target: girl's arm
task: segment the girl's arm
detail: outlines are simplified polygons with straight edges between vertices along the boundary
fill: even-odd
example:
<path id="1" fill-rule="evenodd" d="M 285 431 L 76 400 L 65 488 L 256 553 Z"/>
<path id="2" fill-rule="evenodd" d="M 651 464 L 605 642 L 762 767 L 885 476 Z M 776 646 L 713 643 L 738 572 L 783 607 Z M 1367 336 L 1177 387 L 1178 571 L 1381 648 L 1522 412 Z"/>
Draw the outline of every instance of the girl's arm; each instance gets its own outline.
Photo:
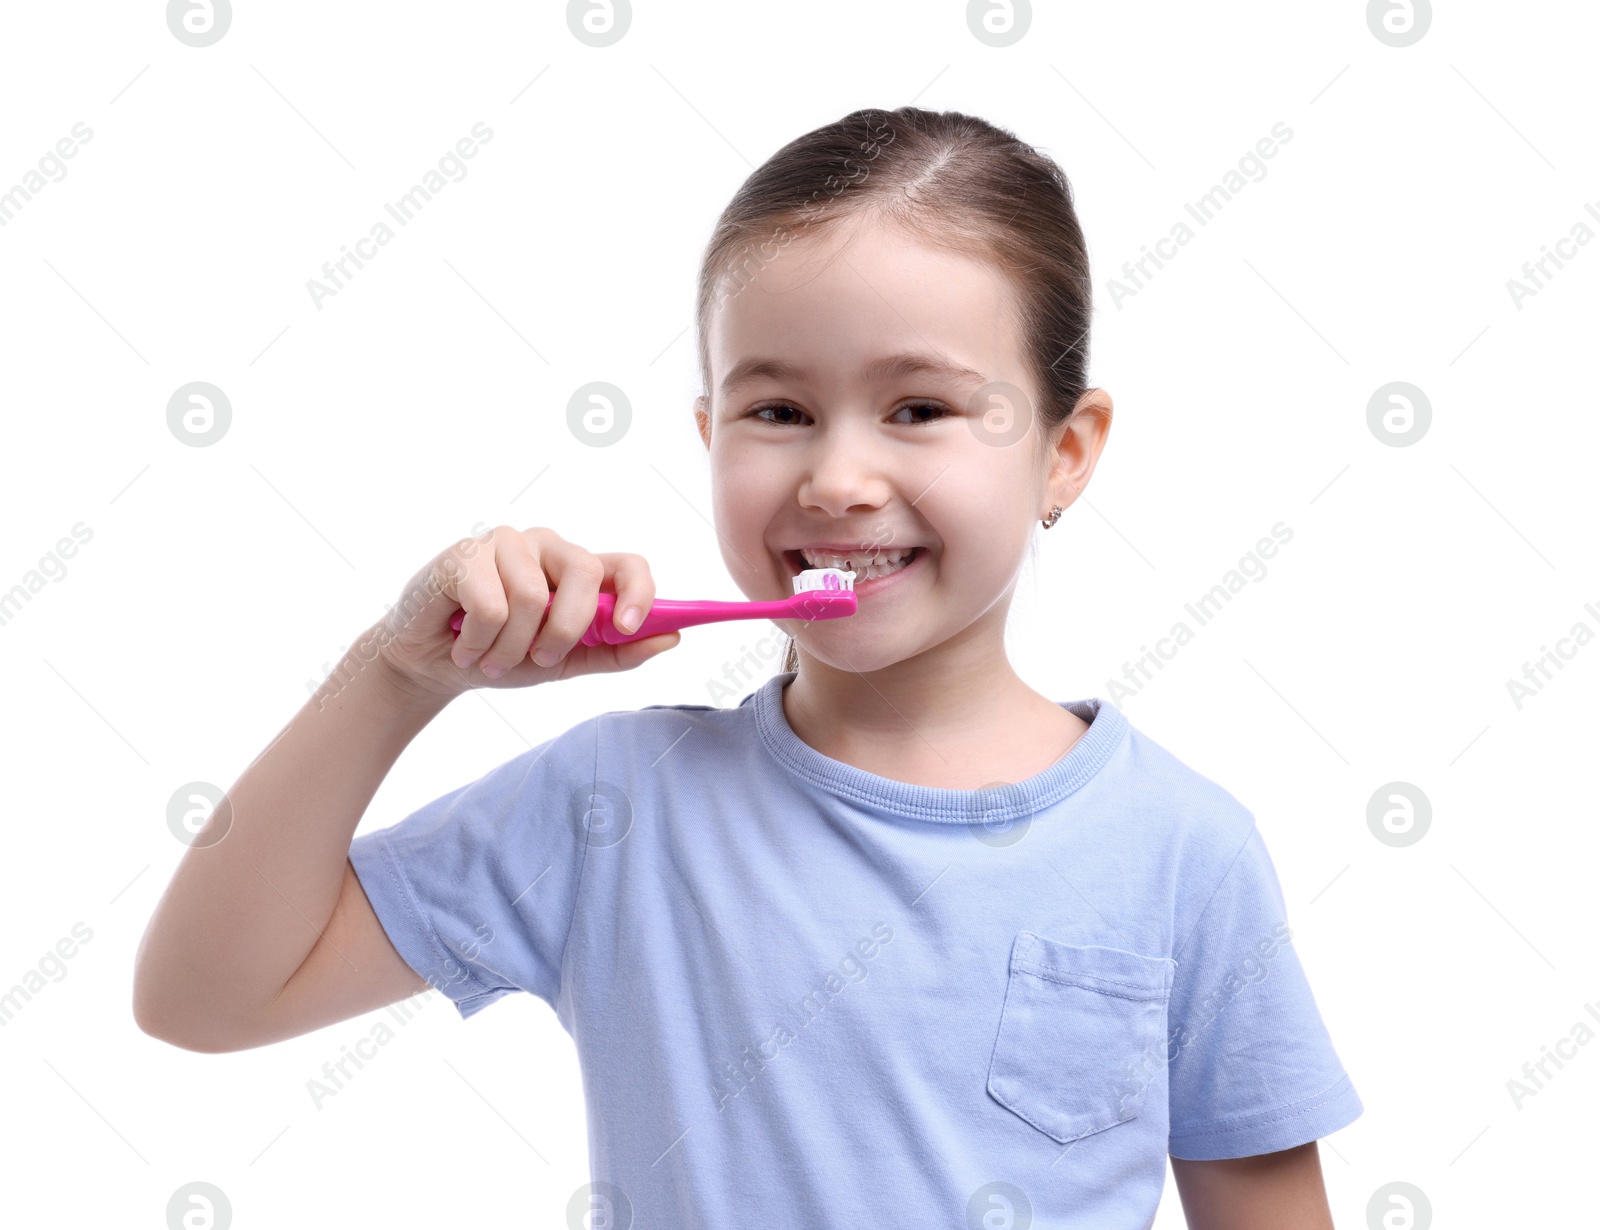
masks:
<path id="1" fill-rule="evenodd" d="M 227 826 L 221 839 L 207 845 L 209 828 L 186 850 L 144 933 L 136 959 L 133 1005 L 136 1022 L 145 1033 L 186 1049 L 209 1052 L 245 1049 L 300 1034 L 394 1002 L 427 986 L 393 949 L 347 860 L 353 833 L 378 787 L 408 743 L 448 701 L 418 697 L 397 685 L 381 657 L 362 664 L 353 649 L 334 674 L 240 777 L 213 812 L 208 827 Z"/>
<path id="2" fill-rule="evenodd" d="M 627 553 L 592 554 L 548 529 L 501 526 L 443 550 L 413 577 L 400 601 L 368 631 L 278 737 L 242 774 L 185 853 L 143 936 L 136 959 L 132 1009 L 145 1033 L 187 1049 L 210 1052 L 246 1049 L 287 1038 L 390 1004 L 428 985 L 402 958 L 384 931 L 348 859 L 353 833 L 382 781 L 408 743 L 456 696 L 477 686 L 522 687 L 592 672 L 630 670 L 680 642 L 678 631 L 614 645 L 584 646 L 579 640 L 598 610 L 601 585 L 616 595 L 614 624 L 623 633 L 639 627 L 654 605 L 655 587 L 644 557 Z M 449 621 L 459 607 L 466 613 L 457 639 Z M 529 658 L 547 649 L 555 659 L 547 667 Z M 638 608 L 637 621 L 622 625 L 630 608 Z"/>
<path id="3" fill-rule="evenodd" d="M 1189 1230 L 1334 1230 L 1325 1190 L 1316 1141 L 1290 1149 L 1251 1157 L 1204 1161 L 1170 1158 Z"/>

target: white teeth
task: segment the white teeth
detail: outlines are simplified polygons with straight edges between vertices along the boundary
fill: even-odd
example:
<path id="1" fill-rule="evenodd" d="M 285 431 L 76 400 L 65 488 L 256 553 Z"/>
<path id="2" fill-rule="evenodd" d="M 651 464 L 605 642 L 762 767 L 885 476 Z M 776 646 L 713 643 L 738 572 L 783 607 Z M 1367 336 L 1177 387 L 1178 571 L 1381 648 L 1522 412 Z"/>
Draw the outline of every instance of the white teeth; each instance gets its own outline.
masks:
<path id="1" fill-rule="evenodd" d="M 806 569 L 793 578 L 794 593 L 798 594 L 809 591 L 842 590 L 853 590 L 856 573 L 832 568 Z"/>
<path id="2" fill-rule="evenodd" d="M 801 554 L 806 563 L 814 568 L 852 569 L 860 573 L 873 574 L 874 569 L 879 574 L 894 570 L 892 566 L 904 563 L 917 548 L 909 547 L 886 551 L 854 552 L 847 554 L 818 550 L 801 550 Z"/>

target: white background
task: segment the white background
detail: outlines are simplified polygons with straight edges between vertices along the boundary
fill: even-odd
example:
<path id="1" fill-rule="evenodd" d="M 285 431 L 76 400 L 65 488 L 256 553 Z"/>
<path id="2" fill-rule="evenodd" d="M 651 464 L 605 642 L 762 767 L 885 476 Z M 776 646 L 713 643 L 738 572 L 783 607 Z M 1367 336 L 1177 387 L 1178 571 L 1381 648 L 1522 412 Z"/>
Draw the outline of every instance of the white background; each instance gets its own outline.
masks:
<path id="1" fill-rule="evenodd" d="M 382 1013 L 244 1054 L 200 1056 L 145 1037 L 130 1015 L 133 953 L 183 848 L 166 827 L 167 801 L 184 782 L 231 783 L 419 566 L 475 524 L 548 525 L 589 548 L 646 554 L 663 597 L 738 598 L 711 530 L 707 456 L 692 426 L 694 273 L 719 210 L 753 168 L 794 136 L 864 105 L 965 110 L 1007 127 L 1058 159 L 1072 181 L 1093 264 L 1097 308 L 1090 375 L 1117 403 L 1111 439 L 1087 496 L 1046 535 L 1013 607 L 1012 659 L 1033 687 L 1057 700 L 1098 695 L 1281 520 L 1293 541 L 1124 708 L 1132 723 L 1251 807 L 1274 854 L 1302 962 L 1366 1113 L 1321 1146 L 1337 1224 L 1363 1228 L 1372 1194 L 1396 1179 L 1423 1189 L 1439 1226 L 1552 1225 L 1590 1189 L 1600 1046 L 1588 1045 L 1518 1110 L 1506 1083 L 1596 1007 L 1593 641 L 1519 709 L 1506 683 L 1579 622 L 1600 630 L 1593 512 L 1596 243 L 1517 306 L 1506 283 L 1600 204 L 1593 116 L 1594 7 L 1452 4 L 1406 49 L 1375 38 L 1361 5 L 1043 5 L 1014 46 L 985 46 L 959 4 L 637 5 L 626 37 L 604 49 L 577 40 L 560 5 L 319 6 L 239 4 L 225 38 L 197 49 L 172 36 L 159 5 L 9 6 L 0 46 L 0 192 L 82 121 L 94 137 L 0 232 L 4 465 L 0 592 L 18 583 L 81 521 L 93 538 L 0 629 L 10 804 L 0 938 L 0 991 L 19 980 L 80 921 L 94 936 L 0 1031 L 0 1066 L 15 1151 L 5 1201 L 18 1222 L 158 1227 L 172 1191 L 199 1178 L 226 1191 L 238 1226 L 558 1224 L 587 1171 L 580 1078 L 570 1041 L 542 1001 L 515 995 L 466 1024 L 439 995 L 320 1110 L 306 1085 Z M 414 742 L 380 790 L 360 830 L 370 832 L 597 711 L 708 700 L 708 685 L 767 625 L 703 627 L 638 672 L 460 699 Z M 480 120 L 494 131 L 468 169 L 319 311 L 305 287 Z M 1116 304 L 1109 283 L 1280 121 L 1294 138 L 1142 291 Z M 594 379 L 626 391 L 634 423 L 613 447 L 586 447 L 565 426 L 568 396 Z M 186 447 L 166 426 L 167 398 L 196 379 L 227 392 L 233 425 L 214 446 Z M 1424 390 L 1433 420 L 1418 443 L 1394 448 L 1368 428 L 1368 398 L 1391 380 Z M 1368 799 L 1397 780 L 1427 795 L 1433 824 L 1415 845 L 1389 847 L 1367 826 Z M 1183 1225 L 1171 1184 L 1157 1226 Z"/>

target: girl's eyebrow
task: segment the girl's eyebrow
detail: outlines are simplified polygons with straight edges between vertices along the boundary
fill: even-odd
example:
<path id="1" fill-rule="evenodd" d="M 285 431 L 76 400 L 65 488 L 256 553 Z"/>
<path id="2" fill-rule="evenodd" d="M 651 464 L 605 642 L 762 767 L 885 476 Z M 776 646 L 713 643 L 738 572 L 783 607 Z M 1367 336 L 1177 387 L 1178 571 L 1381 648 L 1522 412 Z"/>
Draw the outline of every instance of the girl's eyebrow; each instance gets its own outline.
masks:
<path id="1" fill-rule="evenodd" d="M 987 382 L 986 375 L 940 355 L 924 353 L 906 352 L 875 359 L 863 365 L 859 376 L 864 382 L 868 382 L 922 375 L 941 377 L 957 383 L 966 381 Z M 724 398 L 734 389 L 753 380 L 764 378 L 780 381 L 804 382 L 806 372 L 800 366 L 775 358 L 751 357 L 741 360 L 732 367 L 722 382 L 721 393 Z"/>

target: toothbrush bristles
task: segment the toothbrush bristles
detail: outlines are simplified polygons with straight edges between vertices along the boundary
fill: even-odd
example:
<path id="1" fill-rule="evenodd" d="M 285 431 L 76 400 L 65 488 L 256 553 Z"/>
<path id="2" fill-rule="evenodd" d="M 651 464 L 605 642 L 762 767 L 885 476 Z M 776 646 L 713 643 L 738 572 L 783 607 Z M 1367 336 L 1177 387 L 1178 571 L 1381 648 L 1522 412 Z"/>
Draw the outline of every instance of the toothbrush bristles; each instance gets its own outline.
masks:
<path id="1" fill-rule="evenodd" d="M 834 568 L 804 569 L 793 580 L 795 594 L 812 591 L 839 590 L 853 590 L 856 573 L 852 570 L 842 570 Z"/>

